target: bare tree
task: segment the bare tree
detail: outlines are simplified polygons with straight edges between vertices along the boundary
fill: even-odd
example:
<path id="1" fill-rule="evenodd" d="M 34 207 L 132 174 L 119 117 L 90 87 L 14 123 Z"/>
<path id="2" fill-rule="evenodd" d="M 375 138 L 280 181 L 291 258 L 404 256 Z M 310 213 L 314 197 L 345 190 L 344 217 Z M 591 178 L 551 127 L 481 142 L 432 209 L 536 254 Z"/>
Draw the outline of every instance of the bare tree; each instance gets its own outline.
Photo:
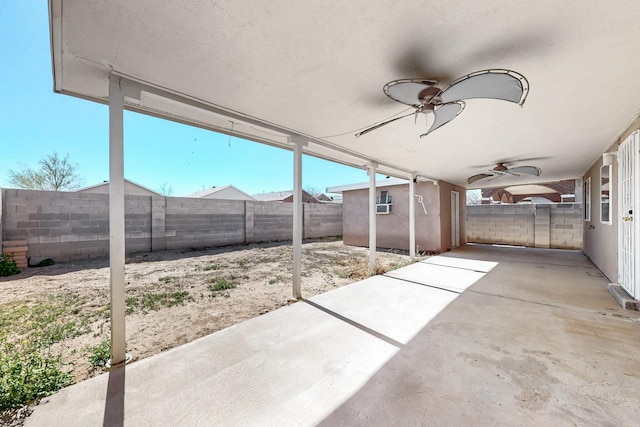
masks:
<path id="1" fill-rule="evenodd" d="M 40 168 L 34 169 L 24 166 L 19 171 L 9 170 L 9 182 L 17 188 L 42 190 L 57 191 L 70 190 L 80 187 L 81 179 L 78 173 L 78 165 L 69 161 L 69 153 L 62 157 L 55 152 L 46 156 L 38 161 Z"/>
<path id="2" fill-rule="evenodd" d="M 303 188 L 306 192 L 312 195 L 323 193 L 323 191 L 321 188 L 313 186 L 307 186 Z"/>
<path id="3" fill-rule="evenodd" d="M 159 190 L 158 192 L 164 196 L 172 196 L 174 193 L 172 186 L 165 182 L 164 182 L 159 185 Z"/>

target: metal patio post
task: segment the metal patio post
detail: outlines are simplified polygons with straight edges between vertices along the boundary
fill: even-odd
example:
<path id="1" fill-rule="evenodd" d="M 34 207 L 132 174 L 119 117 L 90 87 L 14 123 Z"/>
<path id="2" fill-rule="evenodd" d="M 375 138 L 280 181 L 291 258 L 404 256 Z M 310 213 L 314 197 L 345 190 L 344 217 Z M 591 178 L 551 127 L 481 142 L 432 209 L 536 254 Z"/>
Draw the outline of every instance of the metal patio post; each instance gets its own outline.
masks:
<path id="1" fill-rule="evenodd" d="M 292 293 L 294 299 L 301 299 L 301 251 L 303 232 L 302 228 L 303 226 L 302 183 L 302 147 L 307 143 L 294 138 L 293 152 L 294 156 L 294 173 L 293 179 L 294 183 L 293 194 L 293 234 L 292 238 L 293 254 L 293 286 Z"/>
<path id="2" fill-rule="evenodd" d="M 369 167 L 369 269 L 370 273 L 375 273 L 376 248 L 377 246 L 376 239 L 376 185 L 375 180 L 377 163 L 373 162 L 370 162 Z"/>
<path id="3" fill-rule="evenodd" d="M 415 187 L 416 175 L 417 174 L 413 173 L 410 178 L 409 185 L 409 250 L 410 258 L 414 259 L 416 255 L 416 247 L 415 224 Z"/>
<path id="4" fill-rule="evenodd" d="M 109 202 L 110 264 L 110 305 L 111 327 L 111 367 L 125 363 L 126 359 L 125 311 L 125 277 L 124 273 L 125 259 L 125 231 L 124 188 L 123 113 L 124 95 L 119 78 L 111 76 L 109 90 Z"/>

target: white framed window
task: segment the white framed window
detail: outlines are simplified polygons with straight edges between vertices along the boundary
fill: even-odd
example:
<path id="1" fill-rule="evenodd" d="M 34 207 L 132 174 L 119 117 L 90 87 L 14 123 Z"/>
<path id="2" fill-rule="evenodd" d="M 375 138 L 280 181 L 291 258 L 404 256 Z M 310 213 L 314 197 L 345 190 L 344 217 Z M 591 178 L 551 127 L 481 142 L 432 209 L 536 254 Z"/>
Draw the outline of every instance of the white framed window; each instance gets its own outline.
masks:
<path id="1" fill-rule="evenodd" d="M 603 165 L 600 169 L 600 190 L 599 194 L 600 212 L 600 221 L 604 224 L 612 224 L 611 206 L 610 199 L 612 181 L 611 180 L 611 165 Z"/>
<path id="2" fill-rule="evenodd" d="M 376 203 L 377 204 L 376 209 L 376 214 L 390 214 L 392 211 L 392 198 L 386 190 L 383 190 L 377 198 Z"/>
<path id="3" fill-rule="evenodd" d="M 584 221 L 591 221 L 591 176 L 584 181 L 583 189 L 584 193 L 583 201 L 584 199 Z"/>

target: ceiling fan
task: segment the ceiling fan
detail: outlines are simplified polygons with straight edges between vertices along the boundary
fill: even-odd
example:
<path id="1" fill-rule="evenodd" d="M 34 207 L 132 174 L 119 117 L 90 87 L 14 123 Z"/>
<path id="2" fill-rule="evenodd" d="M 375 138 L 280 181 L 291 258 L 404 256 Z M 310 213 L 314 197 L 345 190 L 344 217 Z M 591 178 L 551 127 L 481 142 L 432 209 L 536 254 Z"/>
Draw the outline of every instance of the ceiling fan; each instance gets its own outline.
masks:
<path id="1" fill-rule="evenodd" d="M 442 89 L 436 86 L 440 82 L 436 79 L 423 79 L 419 78 L 394 80 L 386 84 L 383 89 L 384 93 L 393 100 L 414 107 L 414 112 L 379 123 L 356 134 L 356 138 L 361 136 L 395 121 L 413 115 L 417 118 L 418 113 L 424 114 L 433 113 L 434 119 L 428 131 L 420 136 L 422 138 L 457 117 L 463 110 L 465 106 L 464 99 L 485 98 L 503 100 L 517 103 L 522 107 L 529 90 L 528 81 L 524 76 L 514 71 L 501 69 L 490 69 L 472 73 L 457 79 Z"/>
<path id="2" fill-rule="evenodd" d="M 510 168 L 505 166 L 505 162 L 499 162 L 494 168 L 490 170 L 486 173 L 477 174 L 472 176 L 467 179 L 467 183 L 470 184 L 479 180 L 491 177 L 495 177 L 495 178 L 506 175 L 519 176 L 522 174 L 528 174 L 536 176 L 540 176 L 541 172 L 540 168 L 533 166 L 519 166 Z"/>

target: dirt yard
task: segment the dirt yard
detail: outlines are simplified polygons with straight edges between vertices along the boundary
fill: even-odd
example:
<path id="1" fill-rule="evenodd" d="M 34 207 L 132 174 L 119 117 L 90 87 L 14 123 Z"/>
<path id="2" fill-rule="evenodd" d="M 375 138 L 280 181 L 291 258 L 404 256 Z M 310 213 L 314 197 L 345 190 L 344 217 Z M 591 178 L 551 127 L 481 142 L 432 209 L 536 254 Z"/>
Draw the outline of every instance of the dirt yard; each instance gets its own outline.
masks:
<path id="1" fill-rule="evenodd" d="M 126 269 L 127 349 L 135 361 L 177 346 L 288 304 L 292 303 L 292 250 L 289 243 L 229 247 L 198 251 L 178 251 L 138 254 L 127 259 Z M 37 326 L 39 322 L 59 322 L 53 349 L 60 353 L 67 370 L 71 370 L 75 381 L 80 381 L 103 371 L 90 365 L 89 361 L 97 346 L 109 342 L 109 270 L 107 260 L 63 263 L 45 267 L 27 269 L 18 275 L 0 278 L 0 312 L 4 313 L 0 326 L 10 327 L 13 318 L 14 341 L 27 333 L 27 325 Z M 340 241 L 317 241 L 303 244 L 302 297 L 310 297 L 367 277 L 368 249 L 346 246 Z M 397 268 L 411 262 L 406 254 L 379 252 L 379 272 Z M 36 313 L 55 313 L 36 318 Z"/>

